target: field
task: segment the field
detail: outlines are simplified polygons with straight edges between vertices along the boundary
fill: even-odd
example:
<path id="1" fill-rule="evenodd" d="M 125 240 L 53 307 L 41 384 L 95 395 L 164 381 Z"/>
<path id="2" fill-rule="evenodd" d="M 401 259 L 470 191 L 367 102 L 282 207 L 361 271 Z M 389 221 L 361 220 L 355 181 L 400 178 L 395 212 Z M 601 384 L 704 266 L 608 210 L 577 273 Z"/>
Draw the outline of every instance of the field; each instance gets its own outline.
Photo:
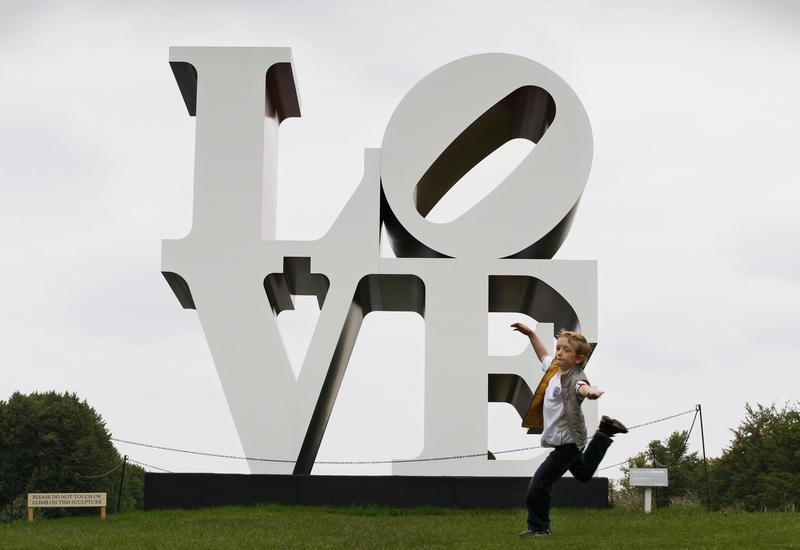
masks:
<path id="1" fill-rule="evenodd" d="M 233 507 L 192 511 L 135 512 L 112 515 L 103 523 L 96 517 L 51 520 L 37 519 L 32 525 L 22 521 L 0 525 L 0 548 L 7 550 L 18 548 L 241 548 L 474 548 L 478 549 L 539 547 L 556 548 L 606 548 L 618 550 L 633 548 L 800 548 L 800 513 L 709 513 L 697 508 L 664 509 L 645 516 L 643 512 L 624 510 L 553 510 L 553 537 L 521 540 L 516 535 L 525 525 L 524 511 L 418 509 L 298 507 L 271 506 Z"/>

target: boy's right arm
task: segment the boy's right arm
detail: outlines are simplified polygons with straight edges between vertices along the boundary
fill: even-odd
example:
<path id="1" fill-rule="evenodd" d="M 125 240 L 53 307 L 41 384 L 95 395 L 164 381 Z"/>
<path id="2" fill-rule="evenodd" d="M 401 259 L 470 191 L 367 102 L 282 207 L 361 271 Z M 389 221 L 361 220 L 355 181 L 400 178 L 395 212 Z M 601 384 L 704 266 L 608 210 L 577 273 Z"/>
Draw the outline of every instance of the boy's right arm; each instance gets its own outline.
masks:
<path id="1" fill-rule="evenodd" d="M 539 360 L 543 361 L 549 356 L 549 352 L 534 331 L 524 324 L 522 323 L 515 323 L 511 325 L 512 329 L 528 336 L 535 352 Z"/>

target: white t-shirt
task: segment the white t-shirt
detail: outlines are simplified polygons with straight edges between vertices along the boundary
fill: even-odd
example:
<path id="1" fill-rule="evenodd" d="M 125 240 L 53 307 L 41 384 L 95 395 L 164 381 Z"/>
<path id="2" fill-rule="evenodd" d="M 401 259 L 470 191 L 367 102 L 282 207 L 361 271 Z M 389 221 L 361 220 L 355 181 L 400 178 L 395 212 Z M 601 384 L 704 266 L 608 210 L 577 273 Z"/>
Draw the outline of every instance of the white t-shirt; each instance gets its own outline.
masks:
<path id="1" fill-rule="evenodd" d="M 544 427 L 541 439 L 542 447 L 553 447 L 570 443 L 574 443 L 570 434 L 565 416 L 560 375 L 556 373 L 549 382 L 545 394 L 543 405 L 543 423 Z M 542 364 L 542 370 L 546 371 L 553 362 L 552 356 L 546 356 Z M 585 385 L 585 381 L 578 381 L 575 386 L 574 391 L 578 392 L 580 386 Z"/>

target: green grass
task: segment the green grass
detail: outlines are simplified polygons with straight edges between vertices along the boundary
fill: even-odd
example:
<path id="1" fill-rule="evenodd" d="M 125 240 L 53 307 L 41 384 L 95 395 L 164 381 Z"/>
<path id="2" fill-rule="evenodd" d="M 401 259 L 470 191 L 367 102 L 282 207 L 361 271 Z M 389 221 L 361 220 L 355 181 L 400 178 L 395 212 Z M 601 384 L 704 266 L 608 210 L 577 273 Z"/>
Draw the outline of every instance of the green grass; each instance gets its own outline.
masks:
<path id="1" fill-rule="evenodd" d="M 503 511 L 489 510 L 463 511 L 436 509 L 293 507 L 271 505 L 255 507 L 231 507 L 190 511 L 135 512 L 112 515 L 103 523 L 96 517 L 51 520 L 37 519 L 34 523 L 20 522 L 0 525 L 0 549 L 22 548 L 363 548 L 368 549 L 395 548 L 521 548 L 533 546 L 555 548 L 607 548 L 617 550 L 632 548 L 800 548 L 800 513 L 711 513 L 695 508 L 664 509 L 647 515 L 640 511 L 618 510 L 553 510 L 553 534 L 551 538 L 519 539 L 516 534 L 525 527 L 525 512 L 521 510 Z"/>

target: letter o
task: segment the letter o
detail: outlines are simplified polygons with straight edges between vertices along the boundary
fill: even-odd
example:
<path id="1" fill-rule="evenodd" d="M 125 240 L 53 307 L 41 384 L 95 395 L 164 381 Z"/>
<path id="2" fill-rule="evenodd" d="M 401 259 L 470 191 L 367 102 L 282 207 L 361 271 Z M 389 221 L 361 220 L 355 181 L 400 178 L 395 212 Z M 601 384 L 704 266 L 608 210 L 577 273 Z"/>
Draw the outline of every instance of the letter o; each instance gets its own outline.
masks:
<path id="1" fill-rule="evenodd" d="M 381 157 L 382 215 L 393 249 L 399 257 L 453 257 L 469 259 L 520 258 L 551 258 L 564 241 L 587 180 L 592 162 L 592 134 L 588 116 L 575 92 L 557 74 L 542 65 L 521 56 L 495 53 L 466 57 L 440 67 L 417 83 L 399 103 L 389 122 L 383 138 Z M 461 177 L 505 142 L 521 136 L 537 144 L 504 181 L 468 211 L 448 224 L 430 223 L 424 217 Z"/>

